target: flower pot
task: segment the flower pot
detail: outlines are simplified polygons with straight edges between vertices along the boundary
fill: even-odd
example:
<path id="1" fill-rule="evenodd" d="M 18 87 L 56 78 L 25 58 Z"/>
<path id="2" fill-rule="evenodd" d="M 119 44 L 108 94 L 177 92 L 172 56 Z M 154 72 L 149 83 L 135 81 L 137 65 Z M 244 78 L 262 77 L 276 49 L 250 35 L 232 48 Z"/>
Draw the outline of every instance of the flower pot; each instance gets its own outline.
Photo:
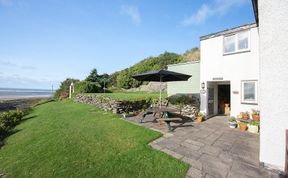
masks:
<path id="1" fill-rule="evenodd" d="M 255 114 L 253 115 L 252 116 L 253 120 L 256 121 L 260 121 L 260 115 L 256 114 Z"/>
<path id="2" fill-rule="evenodd" d="M 247 114 L 243 114 L 242 117 L 243 120 L 248 120 L 249 119 L 249 115 Z"/>
<path id="3" fill-rule="evenodd" d="M 201 117 L 197 117 L 197 122 L 200 123 L 201 123 L 203 119 L 202 115 Z"/>
<path id="4" fill-rule="evenodd" d="M 259 131 L 259 126 L 255 125 L 252 125 L 248 124 L 248 131 L 252 133 L 258 133 Z"/>
<path id="5" fill-rule="evenodd" d="M 239 124 L 239 127 L 240 131 L 244 132 L 245 131 L 247 130 L 247 125 L 245 124 Z"/>
<path id="6" fill-rule="evenodd" d="M 229 127 L 232 128 L 237 128 L 237 124 L 238 126 L 237 122 L 229 122 Z"/>

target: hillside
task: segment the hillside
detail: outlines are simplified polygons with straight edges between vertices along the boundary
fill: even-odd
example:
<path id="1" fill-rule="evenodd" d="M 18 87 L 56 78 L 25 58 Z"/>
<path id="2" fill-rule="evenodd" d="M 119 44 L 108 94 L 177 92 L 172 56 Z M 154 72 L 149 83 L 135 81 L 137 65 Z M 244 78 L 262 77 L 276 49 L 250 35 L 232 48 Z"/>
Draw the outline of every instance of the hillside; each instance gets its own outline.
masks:
<path id="1" fill-rule="evenodd" d="M 200 58 L 200 52 L 199 48 L 192 48 L 191 50 L 187 50 L 184 54 L 179 54 L 167 52 L 163 53 L 156 57 L 149 57 L 132 66 L 121 71 L 116 72 L 112 74 L 111 75 L 110 85 L 113 86 L 117 86 L 117 87 L 126 89 L 133 88 L 140 86 L 143 83 L 132 79 L 133 75 L 153 70 L 156 70 L 167 69 L 167 65 L 199 60 Z"/>

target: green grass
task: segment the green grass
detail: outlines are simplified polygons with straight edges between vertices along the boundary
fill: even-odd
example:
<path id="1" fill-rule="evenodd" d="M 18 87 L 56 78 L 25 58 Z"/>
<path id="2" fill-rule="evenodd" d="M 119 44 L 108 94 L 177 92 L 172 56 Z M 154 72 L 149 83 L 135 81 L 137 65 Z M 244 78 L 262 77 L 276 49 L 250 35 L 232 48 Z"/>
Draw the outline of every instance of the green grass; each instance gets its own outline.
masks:
<path id="1" fill-rule="evenodd" d="M 158 94 L 160 93 L 154 93 L 136 92 L 128 92 L 124 93 L 124 92 L 122 93 L 111 93 L 91 94 L 93 95 L 97 95 L 109 97 L 116 100 L 121 101 L 137 101 L 141 100 L 156 99 L 158 100 L 160 95 Z M 165 93 L 162 95 L 164 99 L 168 95 Z"/>
<path id="2" fill-rule="evenodd" d="M 131 124 L 120 119 L 111 113 L 106 113 L 88 105 L 82 104 L 76 104 L 69 101 L 48 103 L 37 107 L 28 117 L 25 121 L 16 128 L 17 132 L 9 137 L 6 141 L 5 146 L 0 149 L 0 173 L 5 173 L 7 177 L 20 177 L 18 178 L 33 177 L 37 178 L 46 177 L 118 177 L 122 178 L 137 177 L 160 177 L 184 177 L 188 169 L 188 165 L 165 154 L 159 151 L 152 149 L 147 143 L 159 137 L 159 133 L 142 127 Z"/>

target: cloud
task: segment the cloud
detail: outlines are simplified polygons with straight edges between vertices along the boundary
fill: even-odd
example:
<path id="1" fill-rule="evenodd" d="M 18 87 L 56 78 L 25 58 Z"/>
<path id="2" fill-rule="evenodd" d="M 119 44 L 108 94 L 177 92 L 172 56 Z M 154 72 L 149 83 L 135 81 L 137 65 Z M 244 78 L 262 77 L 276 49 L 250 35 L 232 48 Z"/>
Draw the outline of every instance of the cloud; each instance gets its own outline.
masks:
<path id="1" fill-rule="evenodd" d="M 0 0 L 0 6 L 2 6 L 9 7 L 13 5 L 13 4 L 12 0 Z"/>
<path id="2" fill-rule="evenodd" d="M 204 3 L 197 11 L 197 12 L 188 17 L 181 21 L 182 26 L 186 26 L 202 24 L 210 17 L 219 15 L 218 16 L 227 14 L 229 11 L 234 9 L 234 7 L 241 6 L 251 1 L 247 0 L 214 0 L 213 3 L 209 4 Z"/>
<path id="3" fill-rule="evenodd" d="M 0 60 L 0 67 L 3 66 L 9 67 L 11 68 L 15 68 L 27 70 L 35 70 L 36 68 L 36 67 L 29 65 L 25 65 L 14 63 L 13 62 Z"/>
<path id="4" fill-rule="evenodd" d="M 0 65 L 7 66 L 14 66 L 16 65 L 8 61 L 0 61 Z"/>
<path id="5" fill-rule="evenodd" d="M 0 86 L 4 87 L 13 88 L 41 88 L 46 89 L 50 88 L 52 84 L 54 84 L 54 88 L 57 88 L 60 83 L 60 81 L 56 80 L 50 80 L 46 78 L 34 78 L 23 76 L 21 76 L 17 74 L 12 74 L 14 75 L 0 75 Z"/>
<path id="6" fill-rule="evenodd" d="M 120 10 L 121 15 L 125 15 L 129 16 L 134 24 L 137 25 L 141 24 L 141 17 L 138 7 L 127 5 L 123 5 L 121 8 L 121 12 Z"/>

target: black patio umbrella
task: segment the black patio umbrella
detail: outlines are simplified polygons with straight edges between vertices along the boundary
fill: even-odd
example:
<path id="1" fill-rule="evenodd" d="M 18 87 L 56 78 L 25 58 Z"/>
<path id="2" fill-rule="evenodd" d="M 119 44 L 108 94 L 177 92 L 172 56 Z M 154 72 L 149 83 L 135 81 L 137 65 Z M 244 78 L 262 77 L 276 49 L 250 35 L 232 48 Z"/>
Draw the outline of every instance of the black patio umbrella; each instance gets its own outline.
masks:
<path id="1" fill-rule="evenodd" d="M 162 100 L 162 82 L 180 81 L 186 81 L 191 77 L 193 76 L 185 74 L 184 74 L 171 71 L 165 70 L 160 70 L 158 71 L 152 71 L 140 74 L 139 74 L 132 76 L 135 79 L 139 81 L 151 81 L 160 82 L 160 106 L 161 108 Z"/>

